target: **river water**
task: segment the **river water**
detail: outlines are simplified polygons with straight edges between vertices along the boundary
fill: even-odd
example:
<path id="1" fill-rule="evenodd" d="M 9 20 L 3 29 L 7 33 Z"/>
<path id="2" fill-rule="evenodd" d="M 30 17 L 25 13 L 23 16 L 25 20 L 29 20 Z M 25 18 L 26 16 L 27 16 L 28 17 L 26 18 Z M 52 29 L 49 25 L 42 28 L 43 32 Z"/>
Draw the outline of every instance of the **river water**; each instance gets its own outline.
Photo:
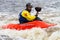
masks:
<path id="1" fill-rule="evenodd" d="M 31 14 L 34 15 L 36 14 L 36 12 L 34 8 L 34 7 L 38 6 L 43 8 L 42 9 L 39 15 L 38 16 L 44 21 L 48 23 L 52 23 L 57 24 L 57 25 L 51 28 L 48 28 L 47 31 L 48 33 L 52 33 L 56 31 L 60 30 L 60 0 L 0 0 L 0 8 L 1 6 L 0 11 L 0 28 L 3 24 L 4 25 L 12 23 L 17 23 L 15 24 L 19 23 L 18 18 L 20 17 L 18 16 L 21 11 L 25 9 L 25 4 L 29 2 L 32 3 L 33 7 Z M 7 31 L 6 29 L 5 33 Z M 10 30 L 9 29 L 9 31 L 10 31 Z M 14 30 L 14 32 L 15 32 L 15 31 Z M 12 31 L 12 33 L 13 33 L 13 32 Z M 21 32 L 20 31 L 20 33 L 21 33 Z M 24 33 L 24 32 L 23 31 L 23 33 Z M 10 34 L 9 33 L 9 35 L 10 35 Z M 59 36 L 59 38 L 60 38 L 60 37 Z M 52 39 L 51 38 L 51 40 L 52 40 Z"/>

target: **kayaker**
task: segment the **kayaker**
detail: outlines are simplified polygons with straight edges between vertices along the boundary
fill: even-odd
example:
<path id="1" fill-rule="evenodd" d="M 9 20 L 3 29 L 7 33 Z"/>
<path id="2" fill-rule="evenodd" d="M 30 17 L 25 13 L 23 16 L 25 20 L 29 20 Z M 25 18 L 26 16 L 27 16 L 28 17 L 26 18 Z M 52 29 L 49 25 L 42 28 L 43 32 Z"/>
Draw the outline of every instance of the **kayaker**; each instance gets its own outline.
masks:
<path id="1" fill-rule="evenodd" d="M 34 16 L 33 17 L 30 13 L 32 9 L 32 7 L 31 3 L 27 3 L 26 5 L 26 9 L 21 12 L 20 12 L 19 16 L 19 20 L 20 24 L 30 22 L 35 20 L 39 20 L 42 21 L 38 16 L 37 18 L 38 14 L 37 14 Z M 40 10 L 41 12 L 41 7 Z"/>

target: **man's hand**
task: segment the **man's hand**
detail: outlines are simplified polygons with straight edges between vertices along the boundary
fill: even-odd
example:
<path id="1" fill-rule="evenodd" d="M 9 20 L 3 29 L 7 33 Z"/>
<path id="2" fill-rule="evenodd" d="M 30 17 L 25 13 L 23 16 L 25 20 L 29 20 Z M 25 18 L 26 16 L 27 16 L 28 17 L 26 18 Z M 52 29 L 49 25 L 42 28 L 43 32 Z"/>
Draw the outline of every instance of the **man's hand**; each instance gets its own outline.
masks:
<path id="1" fill-rule="evenodd" d="M 39 13 L 37 12 L 35 16 L 37 17 Z"/>

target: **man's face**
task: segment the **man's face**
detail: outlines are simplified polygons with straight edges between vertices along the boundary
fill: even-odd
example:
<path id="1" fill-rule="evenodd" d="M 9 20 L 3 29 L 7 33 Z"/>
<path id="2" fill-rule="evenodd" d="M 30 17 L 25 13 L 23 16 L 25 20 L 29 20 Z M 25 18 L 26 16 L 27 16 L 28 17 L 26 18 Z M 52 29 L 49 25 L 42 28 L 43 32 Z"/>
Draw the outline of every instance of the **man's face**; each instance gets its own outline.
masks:
<path id="1" fill-rule="evenodd" d="M 29 6 L 27 8 L 30 13 L 32 9 L 32 8 L 33 7 Z"/>

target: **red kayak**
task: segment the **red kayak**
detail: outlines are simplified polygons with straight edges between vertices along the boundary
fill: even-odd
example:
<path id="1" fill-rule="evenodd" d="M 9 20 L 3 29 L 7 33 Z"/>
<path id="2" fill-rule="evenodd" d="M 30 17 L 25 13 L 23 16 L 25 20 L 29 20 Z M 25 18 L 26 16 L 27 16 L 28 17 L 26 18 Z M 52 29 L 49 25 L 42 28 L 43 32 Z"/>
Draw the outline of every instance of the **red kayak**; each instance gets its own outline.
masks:
<path id="1" fill-rule="evenodd" d="M 22 24 L 9 24 L 2 27 L 5 29 L 12 29 L 21 30 L 30 29 L 36 27 L 43 28 L 47 28 L 51 26 L 54 26 L 54 24 L 49 24 L 45 22 L 36 20 L 36 21 L 26 23 Z"/>

